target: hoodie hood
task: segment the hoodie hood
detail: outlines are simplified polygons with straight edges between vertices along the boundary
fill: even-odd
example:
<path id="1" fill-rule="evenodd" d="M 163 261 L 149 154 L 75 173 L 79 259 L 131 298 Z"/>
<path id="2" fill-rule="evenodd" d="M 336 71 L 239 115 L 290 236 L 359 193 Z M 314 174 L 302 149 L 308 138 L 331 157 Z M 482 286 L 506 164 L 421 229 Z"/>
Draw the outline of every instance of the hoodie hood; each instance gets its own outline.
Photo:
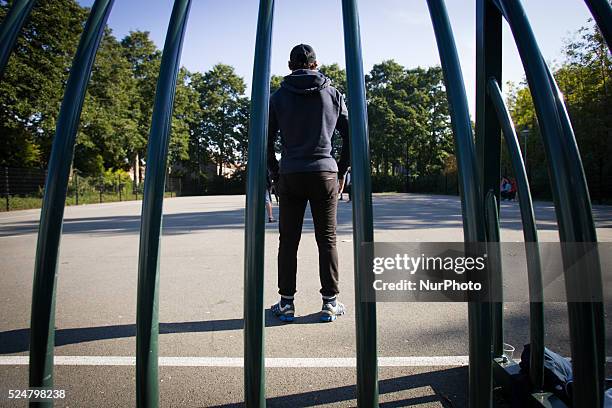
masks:
<path id="1" fill-rule="evenodd" d="M 286 89 L 294 93 L 305 94 L 317 92 L 330 86 L 330 79 L 318 71 L 314 70 L 301 69 L 293 72 L 289 75 L 284 77 L 281 87 Z"/>

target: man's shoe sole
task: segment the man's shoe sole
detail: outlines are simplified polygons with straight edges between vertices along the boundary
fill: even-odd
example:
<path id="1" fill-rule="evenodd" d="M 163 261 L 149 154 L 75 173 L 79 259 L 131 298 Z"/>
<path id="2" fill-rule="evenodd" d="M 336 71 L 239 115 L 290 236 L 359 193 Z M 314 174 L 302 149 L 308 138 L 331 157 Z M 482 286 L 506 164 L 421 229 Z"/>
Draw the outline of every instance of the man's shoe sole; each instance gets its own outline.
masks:
<path id="1" fill-rule="evenodd" d="M 338 316 L 344 315 L 345 314 L 344 312 L 339 314 L 334 314 L 322 313 L 320 317 L 320 321 L 323 322 L 332 322 L 336 320 Z"/>
<path id="2" fill-rule="evenodd" d="M 321 314 L 320 321 L 323 322 L 332 322 L 336 320 L 337 316 L 338 315 L 333 315 L 323 314 L 322 316 Z"/>
<path id="3" fill-rule="evenodd" d="M 279 318 L 282 322 L 293 322 L 294 320 L 294 315 L 280 315 Z"/>

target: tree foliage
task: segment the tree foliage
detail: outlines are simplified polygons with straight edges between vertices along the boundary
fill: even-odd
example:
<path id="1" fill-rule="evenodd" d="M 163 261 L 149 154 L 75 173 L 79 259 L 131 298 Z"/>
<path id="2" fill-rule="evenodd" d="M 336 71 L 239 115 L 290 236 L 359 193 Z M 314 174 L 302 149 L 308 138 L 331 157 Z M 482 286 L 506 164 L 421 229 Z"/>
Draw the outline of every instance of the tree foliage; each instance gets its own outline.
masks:
<path id="1" fill-rule="evenodd" d="M 394 174 L 401 172 L 417 177 L 441 172 L 446 158 L 452 151 L 452 139 L 450 131 L 450 121 L 442 75 L 440 67 L 407 69 L 394 61 L 390 60 L 375 65 L 366 78 L 371 153 L 374 172 L 385 174 Z"/>
<path id="2" fill-rule="evenodd" d="M 241 164 L 245 156 L 247 135 L 246 131 L 247 101 L 243 95 L 246 87 L 243 79 L 236 74 L 232 66 L 221 64 L 217 64 L 209 71 L 203 74 L 194 73 L 191 78 L 191 85 L 197 93 L 200 112 L 200 116 L 195 129 L 195 137 L 199 140 L 199 145 L 206 150 L 206 154 L 212 157 L 217 166 L 217 175 L 222 176 L 223 166 Z"/>
<path id="3" fill-rule="evenodd" d="M 39 0 L 20 35 L 0 85 L 0 165 L 16 167 L 47 167 L 59 109 L 71 63 L 89 11 L 74 0 Z M 389 188 L 403 188 L 404 183 L 441 176 L 445 180 L 456 178 L 456 161 L 454 156 L 449 111 L 441 67 L 406 68 L 391 59 L 375 65 L 365 77 L 373 180 Z M 162 53 L 151 39 L 148 32 L 134 31 L 118 40 L 107 27 L 96 57 L 86 94 L 77 137 L 73 167 L 86 175 L 118 174 L 145 164 L 147 144 Z M 234 181 L 241 182 L 247 158 L 250 100 L 245 96 L 246 84 L 231 66 L 219 63 L 206 72 L 190 72 L 182 67 L 179 72 L 175 96 L 169 153 L 171 173 L 196 179 L 201 192 L 205 183 L 225 183 L 225 169 L 238 169 Z M 564 95 L 582 157 L 589 185 L 595 199 L 609 199 L 612 195 L 612 166 L 611 155 L 612 57 L 600 33 L 593 23 L 579 31 L 564 47 L 564 60 L 553 73 Z M 510 86 L 508 104 L 523 146 L 527 151 L 527 168 L 535 196 L 549 195 L 546 159 L 530 92 L 525 83 Z M 321 65 L 320 70 L 342 94 L 347 92 L 346 72 L 337 64 Z M 283 76 L 273 75 L 270 80 L 271 93 L 280 87 Z M 13 2 L 0 0 L 0 20 Z M 503 172 L 510 173 L 508 157 L 503 156 Z M 334 138 L 333 153 L 338 155 L 340 138 Z M 209 181 L 205 173 L 212 171 L 215 176 Z"/>
<path id="4" fill-rule="evenodd" d="M 580 29 L 574 38 L 567 40 L 564 51 L 564 61 L 553 74 L 563 95 L 581 154 L 583 164 L 592 196 L 599 201 L 609 198 L 612 194 L 612 188 L 609 181 L 612 175 L 612 165 L 609 159 L 612 153 L 612 116 L 609 111 L 612 104 L 612 57 L 599 30 L 593 23 Z M 536 193 L 550 196 L 545 154 L 535 111 L 529 90 L 524 83 L 519 86 L 512 86 L 509 95 L 508 104 L 524 150 L 527 149 L 527 167 L 532 187 Z"/>
<path id="5" fill-rule="evenodd" d="M 41 165 L 45 166 L 48 158 L 60 104 L 70 65 L 83 27 L 86 11 L 71 0 L 39 0 L 21 32 L 0 85 L 0 132 L 2 136 L 0 144 L 0 161 L 2 165 L 26 167 Z M 4 19 L 9 7 L 8 3 L 0 4 L 0 20 Z"/>

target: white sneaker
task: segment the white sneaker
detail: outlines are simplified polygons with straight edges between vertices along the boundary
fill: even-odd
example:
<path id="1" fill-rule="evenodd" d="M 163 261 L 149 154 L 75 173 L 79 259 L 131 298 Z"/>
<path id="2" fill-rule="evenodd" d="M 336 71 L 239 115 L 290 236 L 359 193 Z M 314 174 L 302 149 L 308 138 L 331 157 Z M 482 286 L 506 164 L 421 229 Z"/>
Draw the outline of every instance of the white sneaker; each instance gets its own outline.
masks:
<path id="1" fill-rule="evenodd" d="M 344 304 L 336 300 L 336 305 L 334 306 L 330 303 L 323 303 L 320 319 L 323 322 L 331 322 L 336 320 L 337 316 L 345 314 L 346 308 Z"/>
<path id="2" fill-rule="evenodd" d="M 283 307 L 281 307 L 280 301 L 270 307 L 271 310 L 281 321 L 286 322 L 294 322 L 295 307 L 293 303 L 288 303 Z"/>

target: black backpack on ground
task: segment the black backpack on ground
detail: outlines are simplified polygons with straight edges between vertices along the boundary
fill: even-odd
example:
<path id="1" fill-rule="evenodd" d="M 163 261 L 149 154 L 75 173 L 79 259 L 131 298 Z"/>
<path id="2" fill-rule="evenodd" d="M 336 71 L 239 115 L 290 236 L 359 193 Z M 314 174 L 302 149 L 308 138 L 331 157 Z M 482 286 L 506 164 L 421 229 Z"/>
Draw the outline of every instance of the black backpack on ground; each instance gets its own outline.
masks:
<path id="1" fill-rule="evenodd" d="M 552 351 L 545 347 L 544 352 L 544 391 L 551 392 L 564 402 L 568 407 L 572 407 L 572 396 L 571 391 L 573 379 L 571 362 L 567 359 Z M 520 367 L 522 372 L 529 376 L 530 344 L 526 344 L 521 355 Z"/>

